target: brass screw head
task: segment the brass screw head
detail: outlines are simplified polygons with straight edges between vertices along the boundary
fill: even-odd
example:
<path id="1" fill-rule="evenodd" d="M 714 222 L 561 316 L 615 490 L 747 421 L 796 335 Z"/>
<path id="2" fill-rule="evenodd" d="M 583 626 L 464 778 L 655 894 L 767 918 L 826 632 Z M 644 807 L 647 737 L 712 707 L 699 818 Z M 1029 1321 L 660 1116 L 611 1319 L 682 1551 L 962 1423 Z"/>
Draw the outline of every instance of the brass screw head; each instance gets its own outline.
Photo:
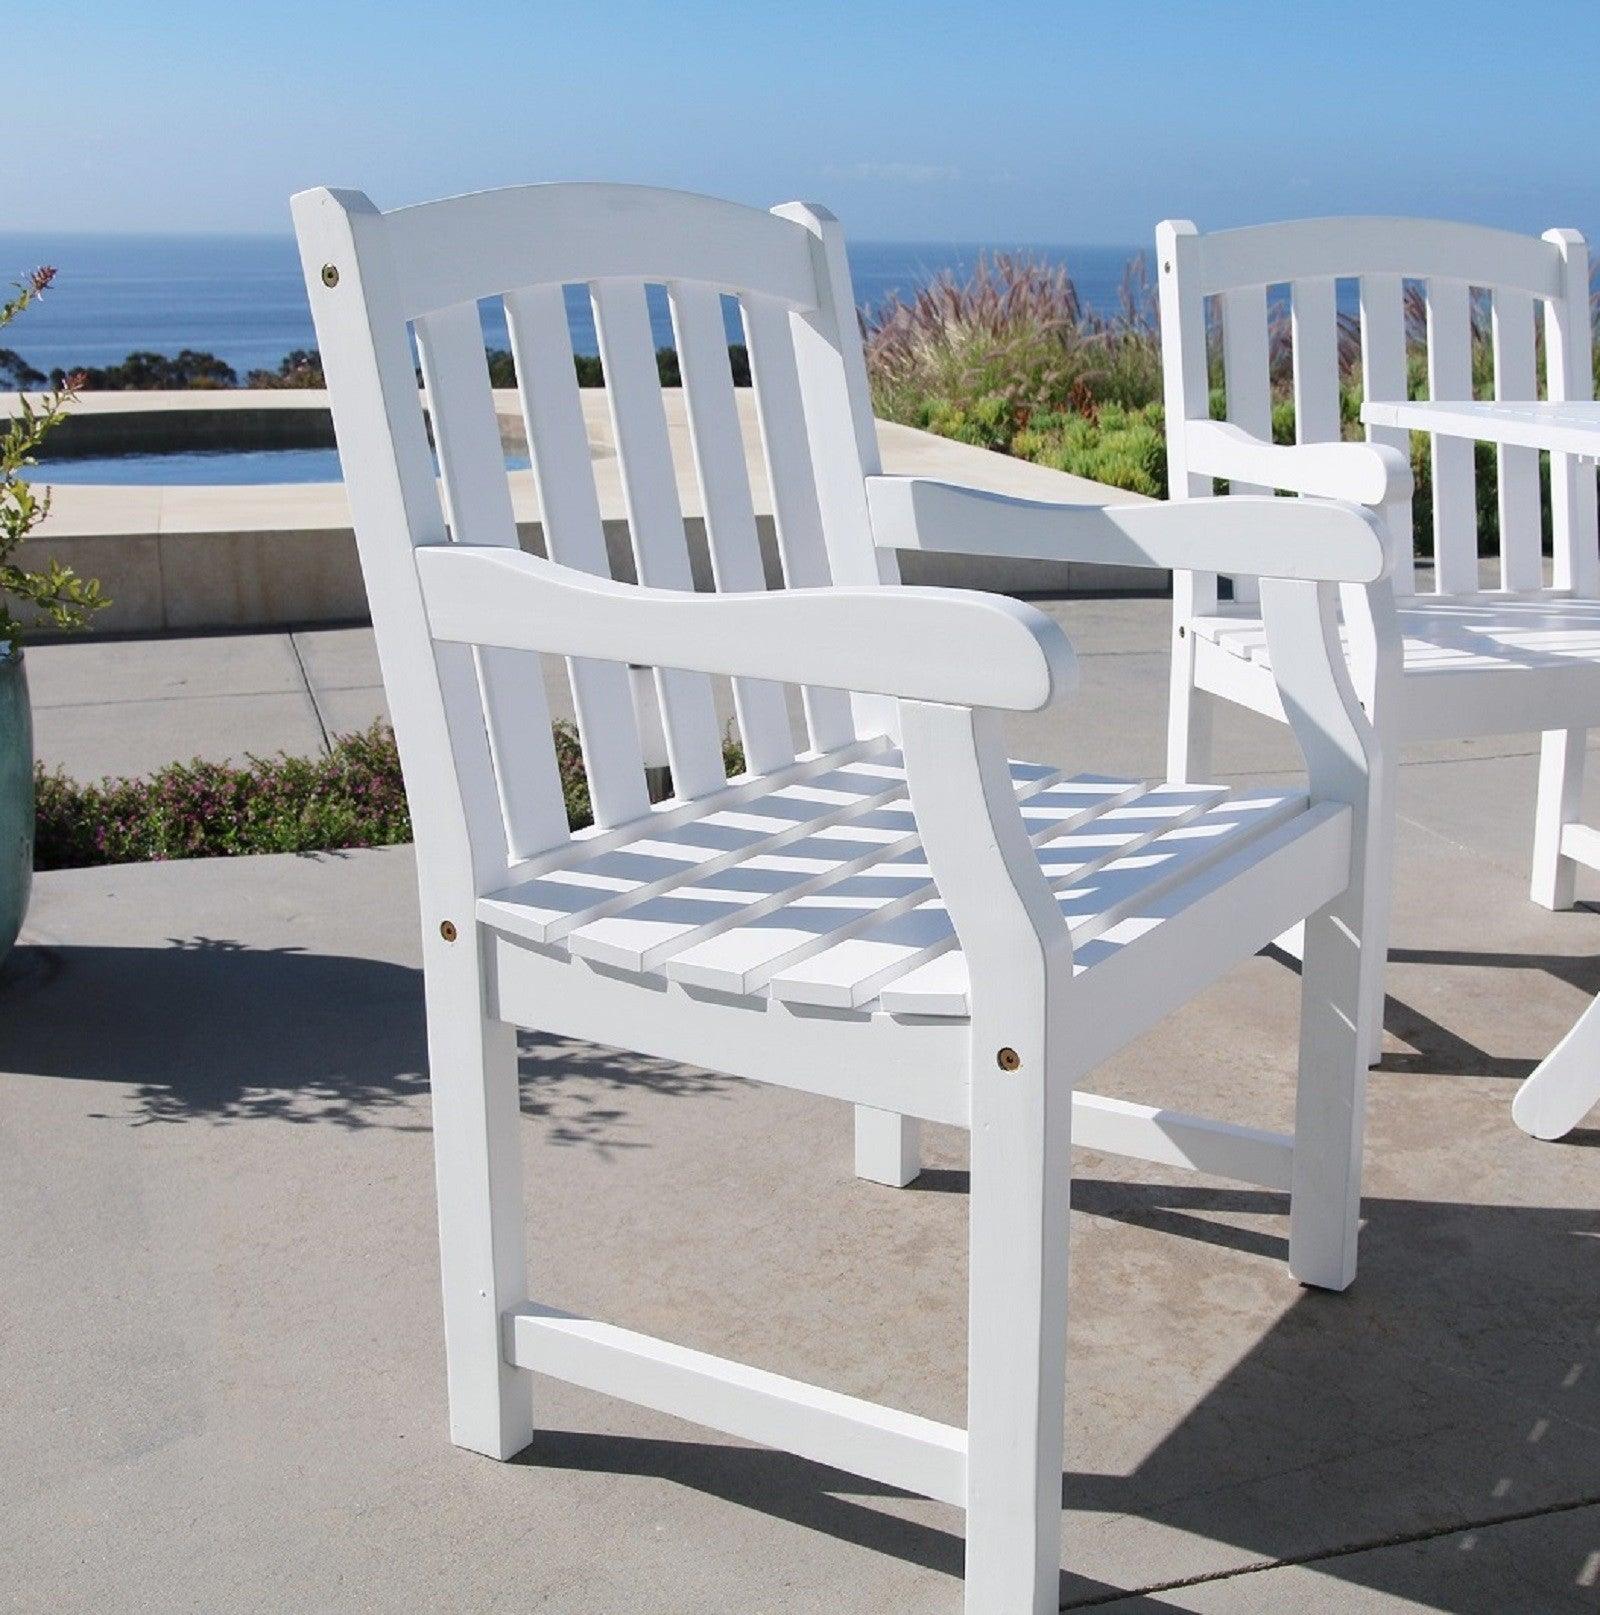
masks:
<path id="1" fill-rule="evenodd" d="M 444 920 L 440 926 L 440 934 L 444 941 L 451 943 L 456 942 L 458 934 L 456 925 L 451 920 Z"/>
<path id="2" fill-rule="evenodd" d="M 324 285 L 330 288 L 334 288 L 339 284 L 340 274 L 336 265 L 329 263 L 322 266 L 321 273 L 321 279 Z"/>
<path id="3" fill-rule="evenodd" d="M 996 1056 L 998 1065 L 1001 1070 L 1008 1072 L 1014 1072 L 1019 1069 L 1022 1063 L 1021 1058 L 1015 1049 L 1006 1046 L 999 1049 Z"/>

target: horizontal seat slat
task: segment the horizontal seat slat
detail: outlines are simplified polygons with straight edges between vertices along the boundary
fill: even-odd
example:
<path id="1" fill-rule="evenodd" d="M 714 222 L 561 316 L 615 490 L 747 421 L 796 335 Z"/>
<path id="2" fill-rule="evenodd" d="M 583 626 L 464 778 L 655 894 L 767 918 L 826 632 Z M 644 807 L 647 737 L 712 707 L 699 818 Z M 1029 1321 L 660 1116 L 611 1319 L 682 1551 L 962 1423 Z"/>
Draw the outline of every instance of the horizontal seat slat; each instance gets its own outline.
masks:
<path id="1" fill-rule="evenodd" d="M 517 932 L 539 942 L 550 942 L 623 906 L 814 833 L 819 828 L 874 808 L 905 793 L 905 777 L 898 751 L 847 762 L 831 770 L 771 790 L 747 802 L 722 807 L 676 824 L 658 826 L 643 820 L 634 837 L 548 871 L 483 901 L 479 910 L 485 919 L 514 919 Z"/>
<path id="2" fill-rule="evenodd" d="M 803 968 L 803 961 L 862 932 L 905 915 L 927 901 L 934 890 L 932 872 L 919 845 L 907 851 L 739 925 L 677 953 L 665 966 L 669 978 L 700 987 L 740 993 L 756 992 L 779 976 Z M 1019 792 L 1025 829 L 1036 843 L 1062 833 L 1144 788 L 1137 785 L 1091 777 L 1065 781 L 1029 781 Z"/>
<path id="3" fill-rule="evenodd" d="M 1217 792 L 1225 798 L 1186 812 L 1172 828 L 1140 838 L 1123 854 L 1089 860 L 1081 873 L 1051 879 L 1077 951 L 1129 918 L 1152 908 L 1166 895 L 1305 812 L 1308 801 L 1300 794 L 1251 792 L 1234 795 Z M 938 955 L 883 988 L 878 995 L 880 1006 L 889 1013 L 963 1017 L 970 1012 L 969 979 L 964 955 L 954 949 L 953 938 Z"/>
<path id="4" fill-rule="evenodd" d="M 827 828 L 768 857 L 750 861 L 641 905 L 572 936 L 571 949 L 582 956 L 632 970 L 652 970 L 663 964 L 674 979 L 728 991 L 753 992 L 764 980 L 776 933 L 767 934 L 761 922 L 771 913 L 835 913 L 841 905 L 866 917 L 878 905 L 915 901 L 932 879 L 919 849 L 910 803 L 887 805 L 865 816 Z M 1018 795 L 1029 799 L 1053 783 L 1057 771 L 1018 762 L 1011 767 Z M 727 946 L 741 962 L 735 978 L 724 963 L 707 970 L 696 961 L 724 954 L 716 939 L 729 935 Z M 686 973 L 674 967 L 684 956 L 692 956 Z"/>
<path id="5" fill-rule="evenodd" d="M 1555 597 L 1485 600 L 1480 597 L 1404 606 L 1398 613 L 1406 673 L 1529 669 L 1600 663 L 1600 603 Z M 1262 619 L 1243 614 L 1193 619 L 1194 633 L 1231 653 L 1266 668 L 1271 664 Z"/>
<path id="6" fill-rule="evenodd" d="M 887 918 L 784 969 L 772 982 L 773 995 L 787 1002 L 836 1007 L 859 1007 L 871 1001 L 891 982 L 957 948 L 957 939 L 945 905 L 935 892 L 909 912 Z M 1200 813 L 1227 793 L 1221 786 L 1162 785 L 1107 804 L 1104 811 L 1065 827 L 1056 839 L 1046 841 L 1038 854 L 1042 871 L 1052 888 L 1077 880 L 1140 849 Z"/>

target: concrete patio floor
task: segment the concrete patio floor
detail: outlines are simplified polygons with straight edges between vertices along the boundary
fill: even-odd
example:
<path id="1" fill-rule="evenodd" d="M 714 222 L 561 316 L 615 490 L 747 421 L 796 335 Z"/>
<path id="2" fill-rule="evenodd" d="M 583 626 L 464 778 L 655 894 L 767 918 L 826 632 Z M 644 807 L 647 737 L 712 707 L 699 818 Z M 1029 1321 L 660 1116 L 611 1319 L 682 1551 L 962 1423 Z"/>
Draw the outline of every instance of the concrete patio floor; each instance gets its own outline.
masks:
<path id="1" fill-rule="evenodd" d="M 540 1385 L 541 1435 L 518 1463 L 497 1465 L 447 1445 L 411 852 L 393 850 L 53 873 L 40 877 L 25 939 L 0 979 L 0 1366 L 0 1608 L 19 1610 L 728 1612 L 811 1615 L 960 1609 L 961 1519 L 955 1511 L 555 1384 Z M 1535 763 L 1530 737 L 1417 749 L 1402 768 L 1397 907 L 1384 1064 L 1372 1074 L 1362 1275 L 1341 1298 L 1302 1291 L 1286 1276 L 1283 1197 L 1080 1151 L 1076 1163 L 1062 1605 L 1115 1611 L 1552 1611 L 1600 1609 L 1600 1116 L 1560 1144 L 1536 1144 L 1511 1125 L 1510 1094 L 1600 987 L 1600 915 L 1543 913 L 1525 901 Z M 525 1041 L 523 1139 L 534 1285 L 540 1298 L 939 1418 L 962 1423 L 966 1181 L 962 1136 L 934 1130 L 925 1176 L 905 1192 L 854 1181 L 844 1108 L 703 1072 L 535 1037 Z M 42 755 L 81 776 L 141 770 L 176 756 L 309 749 L 381 710 L 366 632 L 315 633 L 56 645 L 30 653 Z M 1291 1114 L 1296 978 L 1281 959 L 1259 956 L 1099 1072 L 1098 1089 L 1281 1127 Z M 1051 602 L 1083 654 L 1083 691 L 1064 710 L 1017 725 L 1017 752 L 1103 771 L 1160 771 L 1166 606 L 1152 599 Z M 1230 709 L 1219 718 L 1219 771 L 1265 778 L 1295 765 L 1283 731 Z"/>

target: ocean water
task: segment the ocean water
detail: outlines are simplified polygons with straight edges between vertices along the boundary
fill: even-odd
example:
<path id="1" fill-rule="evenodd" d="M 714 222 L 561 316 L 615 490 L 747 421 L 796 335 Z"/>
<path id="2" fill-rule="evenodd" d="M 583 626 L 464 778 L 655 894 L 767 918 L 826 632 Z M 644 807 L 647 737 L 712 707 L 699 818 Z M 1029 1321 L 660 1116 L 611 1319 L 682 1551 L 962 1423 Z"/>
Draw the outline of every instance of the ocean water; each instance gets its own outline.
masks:
<path id="1" fill-rule="evenodd" d="M 57 266 L 56 285 L 0 337 L 0 347 L 10 348 L 39 370 L 113 364 L 135 349 L 174 354 L 185 347 L 217 354 L 243 377 L 251 368 L 275 369 L 287 352 L 316 345 L 294 244 L 286 235 L 97 235 L 0 232 L 0 285 L 20 278 L 41 262 Z M 1069 268 L 1085 305 L 1108 313 L 1117 309 L 1123 273 L 1139 247 L 1055 246 L 1023 243 L 857 242 L 849 250 L 857 303 L 873 308 L 896 292 L 907 296 L 945 271 L 969 276 L 983 251 L 1022 252 Z M 592 318 L 583 295 L 569 287 L 569 317 L 576 352 L 597 352 Z M 497 303 L 484 305 L 485 344 L 508 347 L 503 315 Z M 651 310 L 657 345 L 671 345 L 671 330 L 663 298 L 654 296 Z M 729 340 L 741 339 L 730 309 Z"/>

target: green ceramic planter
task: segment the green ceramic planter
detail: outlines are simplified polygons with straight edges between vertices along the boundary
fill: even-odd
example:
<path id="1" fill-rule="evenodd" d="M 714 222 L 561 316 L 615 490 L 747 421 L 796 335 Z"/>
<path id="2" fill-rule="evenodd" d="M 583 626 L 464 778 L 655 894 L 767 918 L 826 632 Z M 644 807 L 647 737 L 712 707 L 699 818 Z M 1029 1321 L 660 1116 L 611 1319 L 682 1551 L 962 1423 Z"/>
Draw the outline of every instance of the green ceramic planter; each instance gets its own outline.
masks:
<path id="1" fill-rule="evenodd" d="M 35 814 L 32 727 L 25 665 L 22 652 L 8 653 L 0 648 L 0 964 L 5 959 L 19 931 L 27 909 L 32 877 Z"/>

